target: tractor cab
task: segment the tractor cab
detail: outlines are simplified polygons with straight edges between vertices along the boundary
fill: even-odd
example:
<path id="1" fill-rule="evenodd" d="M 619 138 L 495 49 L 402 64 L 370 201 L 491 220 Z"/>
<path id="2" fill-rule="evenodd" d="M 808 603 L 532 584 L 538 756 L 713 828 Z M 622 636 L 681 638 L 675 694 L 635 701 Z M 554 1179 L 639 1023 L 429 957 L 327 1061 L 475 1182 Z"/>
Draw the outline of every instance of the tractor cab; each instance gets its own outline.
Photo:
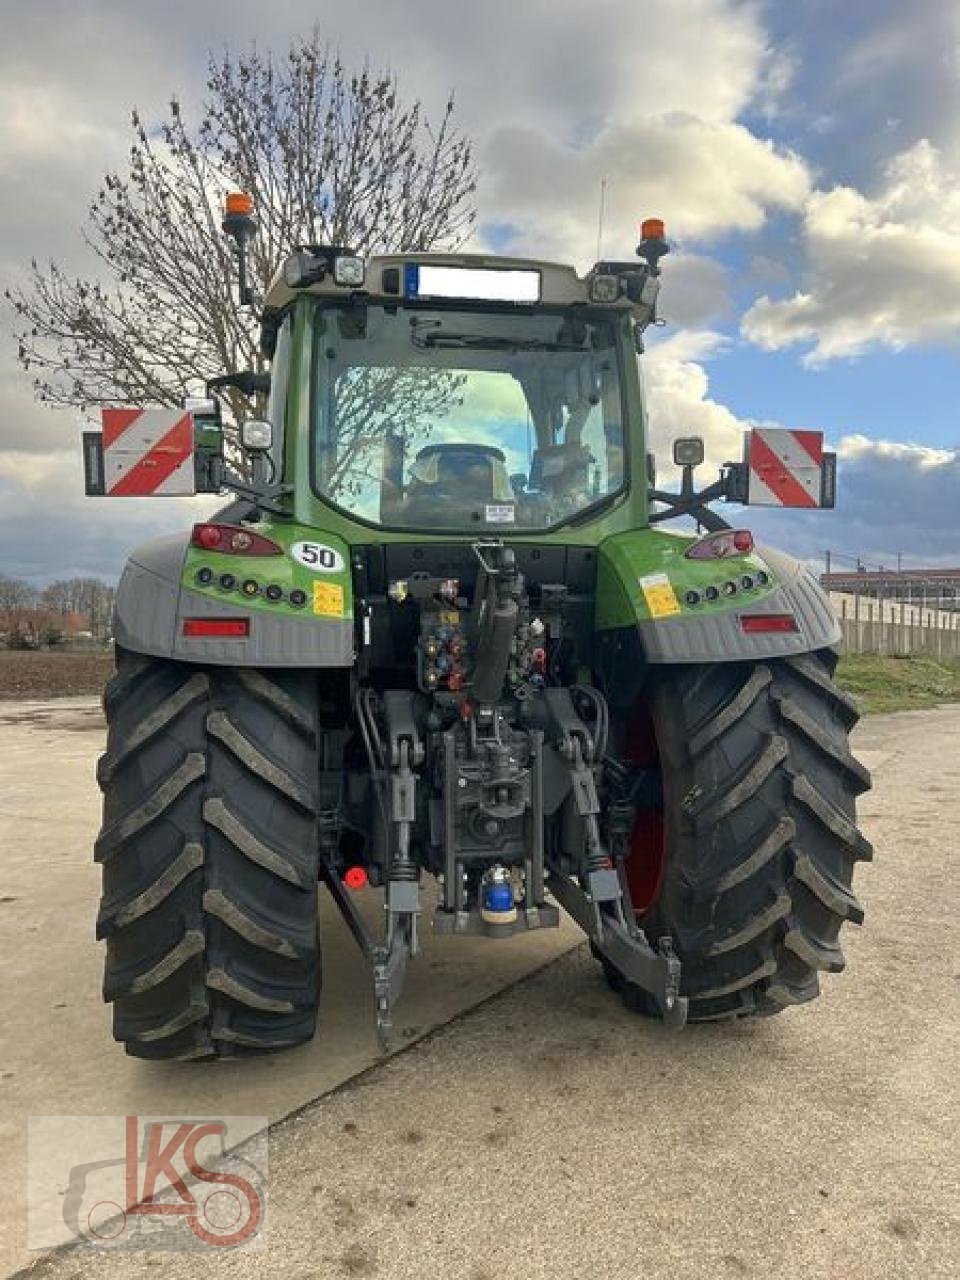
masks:
<path id="1" fill-rule="evenodd" d="M 309 369 L 309 410 L 285 421 L 283 451 L 287 473 L 309 475 L 311 496 L 324 508 L 371 529 L 412 533 L 531 534 L 586 522 L 628 502 L 635 478 L 644 488 L 643 444 L 631 458 L 629 424 L 643 425 L 636 357 L 639 335 L 655 317 L 657 253 L 650 247 L 649 261 L 621 265 L 620 275 L 605 263 L 585 277 L 558 263 L 461 255 L 416 254 L 362 259 L 316 246 L 298 250 L 275 279 L 266 297 L 264 328 L 268 344 L 284 335 Z M 640 508 L 624 518 L 629 525 L 642 518 L 643 492 Z"/>

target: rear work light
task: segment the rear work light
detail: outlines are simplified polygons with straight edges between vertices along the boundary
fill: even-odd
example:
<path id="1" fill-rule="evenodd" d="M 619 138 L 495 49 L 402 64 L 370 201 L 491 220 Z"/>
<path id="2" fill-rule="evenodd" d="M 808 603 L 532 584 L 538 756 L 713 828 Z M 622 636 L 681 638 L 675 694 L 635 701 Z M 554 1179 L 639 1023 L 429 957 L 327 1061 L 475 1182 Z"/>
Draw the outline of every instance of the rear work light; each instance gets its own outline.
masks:
<path id="1" fill-rule="evenodd" d="M 748 634 L 767 633 L 793 633 L 799 630 L 795 616 L 790 614 L 740 614 L 740 621 L 743 632 Z"/>
<path id="2" fill-rule="evenodd" d="M 194 638 L 247 638 L 250 633 L 250 621 L 246 618 L 188 618 L 183 620 L 183 636 Z"/>
<path id="3" fill-rule="evenodd" d="M 698 560 L 716 559 L 750 553 L 754 548 L 753 534 L 747 529 L 739 529 L 710 534 L 691 545 L 684 554 L 688 558 Z"/>
<path id="4" fill-rule="evenodd" d="M 282 554 L 282 548 L 271 540 L 250 530 L 233 525 L 204 522 L 194 525 L 191 537 L 192 545 L 204 550 L 230 554 L 261 556 Z"/>

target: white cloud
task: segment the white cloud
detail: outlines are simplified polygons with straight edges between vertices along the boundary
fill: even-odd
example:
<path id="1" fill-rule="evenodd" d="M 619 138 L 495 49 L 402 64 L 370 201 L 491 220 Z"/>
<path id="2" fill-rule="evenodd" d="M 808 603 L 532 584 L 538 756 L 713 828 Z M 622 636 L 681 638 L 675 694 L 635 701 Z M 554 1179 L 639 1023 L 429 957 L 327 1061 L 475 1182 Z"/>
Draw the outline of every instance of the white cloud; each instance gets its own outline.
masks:
<path id="1" fill-rule="evenodd" d="M 511 249 L 575 261 L 582 267 L 594 261 L 601 180 L 607 179 L 604 256 L 629 256 L 635 247 L 638 218 L 651 214 L 666 216 L 669 234 L 693 240 L 737 230 L 755 231 L 762 226 L 770 209 L 801 209 L 810 188 L 806 164 L 795 154 L 783 152 L 735 122 L 708 122 L 690 115 L 673 114 L 606 126 L 588 146 L 579 146 L 524 126 L 505 126 L 491 136 L 484 154 L 484 210 L 514 228 Z"/>
<path id="2" fill-rule="evenodd" d="M 188 499 L 89 499 L 84 496 L 81 458 L 78 448 L 43 454 L 8 451 L 0 452 L 0 545 L 4 549 L 2 571 L 5 575 L 43 581 L 58 577 L 94 575 L 112 578 L 118 576 L 131 549 L 160 535 L 188 528 L 194 521 L 203 519 L 225 500 L 208 497 Z"/>
<path id="3" fill-rule="evenodd" d="M 848 557 L 860 557 L 869 565 L 895 565 L 900 552 L 907 567 L 960 564 L 956 531 L 956 506 L 960 483 L 960 452 L 932 449 L 921 444 L 871 440 L 859 434 L 842 438 L 836 446 L 839 460 L 837 506 L 835 511 L 749 512 L 750 524 L 766 539 L 803 558 L 822 561 L 825 548 Z"/>
<path id="4" fill-rule="evenodd" d="M 768 351 L 799 343 L 812 344 L 805 362 L 814 365 L 837 357 L 854 357 L 877 345 L 896 350 L 917 342 L 956 342 L 960 327 L 960 171 L 949 169 L 937 149 L 924 139 L 889 162 L 880 191 L 872 199 L 845 185 L 811 195 L 805 208 L 804 225 L 808 278 L 803 289 L 783 301 L 762 296 L 743 317 L 743 335 Z"/>
<path id="5" fill-rule="evenodd" d="M 821 559 L 825 548 L 874 563 L 895 563 L 897 551 L 911 564 L 959 563 L 956 526 L 957 496 L 960 491 L 960 451 L 934 448 L 918 443 L 876 440 L 854 433 L 835 443 L 839 465 L 837 509 L 813 512 L 730 507 L 724 513 L 735 522 L 749 525 L 761 538 L 804 559 Z M 659 487 L 674 489 L 678 477 L 671 458 L 672 441 L 678 436 L 701 435 L 706 443 L 706 460 L 695 476 L 700 487 L 712 482 L 721 463 L 741 459 L 743 434 L 754 426 L 808 425 L 743 419 L 710 395 L 709 373 L 703 362 L 723 352 L 725 337 L 712 331 L 683 331 L 655 345 L 640 362 L 647 391 L 650 445 L 657 458 Z"/>
<path id="6" fill-rule="evenodd" d="M 680 332 L 652 346 L 640 363 L 647 395 L 649 446 L 656 455 L 658 467 L 658 483 L 669 487 L 677 477 L 672 462 L 672 441 L 680 436 L 701 436 L 705 441 L 706 461 L 696 477 L 701 485 L 712 481 L 719 465 L 742 456 L 742 434 L 751 424 L 738 418 L 729 408 L 710 397 L 708 373 L 702 362 L 722 350 L 726 340 L 718 332 L 689 330 Z"/>
<path id="7" fill-rule="evenodd" d="M 682 111 L 709 122 L 735 119 L 765 86 L 769 66 L 778 61 L 769 49 L 758 6 L 731 0 L 675 0 L 663 5 L 626 5 L 620 0 L 552 0 L 549 6 L 505 0 L 487 0 L 483 5 L 439 0 L 417 0 L 417 21 L 411 21 L 410 6 L 380 2 L 345 8 L 333 3 L 305 6 L 302 24 L 317 20 L 323 29 L 335 30 L 338 45 L 360 56 L 369 53 L 375 66 L 382 57 L 402 73 L 406 90 L 453 86 L 469 128 L 477 136 L 513 119 L 550 136 L 587 140 L 602 123 Z M 256 32 L 260 17 L 251 12 L 243 16 Z"/>

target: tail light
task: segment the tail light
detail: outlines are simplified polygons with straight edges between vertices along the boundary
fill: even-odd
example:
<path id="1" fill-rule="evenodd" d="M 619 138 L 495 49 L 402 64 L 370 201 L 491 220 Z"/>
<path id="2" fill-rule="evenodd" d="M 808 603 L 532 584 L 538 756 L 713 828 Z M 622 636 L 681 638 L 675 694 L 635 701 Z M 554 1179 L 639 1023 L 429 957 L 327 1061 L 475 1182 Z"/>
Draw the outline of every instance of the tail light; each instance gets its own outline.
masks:
<path id="1" fill-rule="evenodd" d="M 747 634 L 770 633 L 793 633 L 799 630 L 795 616 L 790 614 L 740 614 L 740 621 L 743 632 Z"/>
<path id="2" fill-rule="evenodd" d="M 234 525 L 204 522 L 194 525 L 191 537 L 192 545 L 204 550 L 230 554 L 261 556 L 282 554 L 282 548 L 271 540 L 250 530 Z"/>
<path id="3" fill-rule="evenodd" d="M 688 558 L 698 560 L 710 560 L 750 553 L 754 548 L 754 539 L 752 533 L 745 529 L 739 529 L 710 534 L 691 545 L 684 554 Z"/>

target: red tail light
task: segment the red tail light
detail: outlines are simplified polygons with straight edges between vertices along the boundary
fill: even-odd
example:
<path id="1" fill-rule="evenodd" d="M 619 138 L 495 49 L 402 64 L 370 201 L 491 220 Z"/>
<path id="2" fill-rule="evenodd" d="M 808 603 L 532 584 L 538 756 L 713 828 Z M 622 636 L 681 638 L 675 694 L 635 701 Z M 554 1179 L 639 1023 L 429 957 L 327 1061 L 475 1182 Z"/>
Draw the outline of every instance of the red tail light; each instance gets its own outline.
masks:
<path id="1" fill-rule="evenodd" d="M 368 883 L 368 876 L 365 868 L 356 864 L 345 871 L 343 879 L 348 888 L 355 890 L 363 889 Z"/>
<path id="2" fill-rule="evenodd" d="M 750 530 L 740 529 L 710 534 L 691 545 L 684 554 L 688 558 L 698 560 L 723 558 L 735 555 L 747 554 L 754 549 L 754 539 Z"/>
<path id="3" fill-rule="evenodd" d="M 793 633 L 799 630 L 796 618 L 789 614 L 741 614 L 740 621 L 742 629 L 746 634 L 767 633 Z"/>
<path id="4" fill-rule="evenodd" d="M 261 556 L 282 554 L 282 548 L 271 540 L 251 530 L 234 525 L 205 522 L 194 525 L 191 537 L 191 544 L 205 550 L 231 554 Z"/>
<path id="5" fill-rule="evenodd" d="M 183 636 L 188 637 L 246 638 L 250 635 L 250 623 L 248 618 L 188 618 L 183 620 Z"/>

